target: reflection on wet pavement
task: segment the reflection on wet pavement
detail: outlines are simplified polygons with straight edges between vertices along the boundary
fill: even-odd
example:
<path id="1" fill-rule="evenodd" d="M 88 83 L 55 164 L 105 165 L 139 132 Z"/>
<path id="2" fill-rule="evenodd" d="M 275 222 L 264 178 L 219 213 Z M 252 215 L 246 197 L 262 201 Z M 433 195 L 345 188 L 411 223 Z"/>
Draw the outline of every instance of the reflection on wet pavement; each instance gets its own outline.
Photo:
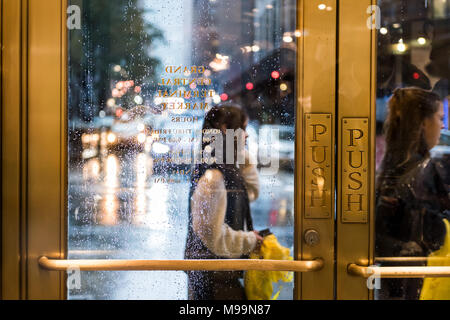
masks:
<path id="1" fill-rule="evenodd" d="M 69 194 L 69 258 L 134 259 L 180 259 L 183 255 L 185 236 L 186 238 L 188 183 L 187 179 L 181 184 L 155 183 L 152 174 L 152 160 L 145 152 L 134 155 L 120 155 L 110 154 L 100 159 L 95 158 L 85 161 L 80 168 L 75 167 L 70 169 Z M 187 297 L 185 276 L 183 272 L 82 272 L 82 289 L 69 291 L 72 299 L 96 298 L 101 299 L 124 299 L 128 298 L 141 299 L 183 299 Z M 179 201 L 182 196 L 185 200 Z"/>

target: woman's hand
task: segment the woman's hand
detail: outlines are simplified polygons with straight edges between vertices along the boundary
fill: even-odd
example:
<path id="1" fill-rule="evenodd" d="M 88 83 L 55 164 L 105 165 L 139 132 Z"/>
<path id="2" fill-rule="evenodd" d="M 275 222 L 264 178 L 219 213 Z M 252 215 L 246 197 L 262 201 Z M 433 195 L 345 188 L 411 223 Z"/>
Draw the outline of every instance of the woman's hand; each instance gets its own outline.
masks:
<path id="1" fill-rule="evenodd" d="M 259 232 L 254 230 L 253 233 L 255 234 L 257 241 L 257 243 L 255 247 L 254 251 L 259 251 L 261 246 L 264 239 L 264 238 L 260 236 Z"/>
<path id="2" fill-rule="evenodd" d="M 418 256 L 423 255 L 423 250 L 417 242 L 413 241 L 409 241 L 402 246 L 402 248 L 400 252 L 400 256 Z"/>

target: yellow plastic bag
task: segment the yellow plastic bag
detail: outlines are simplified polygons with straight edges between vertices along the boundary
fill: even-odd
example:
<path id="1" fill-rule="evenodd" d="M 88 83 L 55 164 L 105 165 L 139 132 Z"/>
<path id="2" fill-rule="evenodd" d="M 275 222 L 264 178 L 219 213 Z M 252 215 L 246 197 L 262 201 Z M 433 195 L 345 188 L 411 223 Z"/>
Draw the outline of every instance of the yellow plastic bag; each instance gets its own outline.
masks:
<path id="1" fill-rule="evenodd" d="M 420 296 L 420 300 L 450 300 L 450 278 L 446 277 L 441 278 L 425 278 L 423 284 Z M 450 266 L 450 224 L 448 220 L 444 219 L 444 221 L 446 228 L 446 235 L 443 246 L 438 250 L 430 254 L 429 257 L 437 257 L 443 259 L 429 260 L 427 266 Z"/>
<path id="2" fill-rule="evenodd" d="M 248 300 L 276 300 L 280 293 L 281 288 L 275 293 L 273 293 L 273 283 L 277 283 L 278 281 L 289 282 L 293 281 L 293 272 L 285 271 L 266 271 L 250 270 L 246 272 L 244 279 L 245 289 Z M 259 254 L 253 252 L 250 256 L 250 259 L 256 259 L 287 260 L 293 260 L 292 256 L 290 256 L 290 250 L 279 243 L 275 235 L 272 234 L 265 237 L 260 250 Z"/>

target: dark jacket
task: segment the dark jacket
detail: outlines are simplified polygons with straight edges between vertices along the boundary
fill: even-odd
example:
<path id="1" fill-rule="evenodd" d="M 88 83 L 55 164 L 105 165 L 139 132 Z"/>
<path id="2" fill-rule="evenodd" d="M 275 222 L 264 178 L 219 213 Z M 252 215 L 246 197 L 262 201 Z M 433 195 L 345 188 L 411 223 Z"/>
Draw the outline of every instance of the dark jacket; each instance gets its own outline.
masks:
<path id="1" fill-rule="evenodd" d="M 225 218 L 225 223 L 236 231 L 241 230 L 253 231 L 252 219 L 250 213 L 249 200 L 245 183 L 239 169 L 232 165 L 207 165 L 203 164 L 197 166 L 192 177 L 189 198 L 191 200 L 199 180 L 205 173 L 209 169 L 219 169 L 223 175 L 227 194 L 227 204 Z M 188 271 L 189 285 L 189 294 L 191 299 L 245 299 L 245 294 L 243 289 L 239 282 L 239 278 L 242 277 L 242 272 L 220 272 Z M 211 252 L 193 230 L 191 207 L 191 201 L 189 201 L 189 219 L 188 232 L 185 251 L 185 259 L 224 259 Z M 246 255 L 241 258 L 248 258 Z"/>
<path id="2" fill-rule="evenodd" d="M 443 219 L 450 219 L 450 202 L 448 185 L 445 180 L 447 176 L 445 172 L 449 170 L 448 163 L 444 166 L 442 162 L 416 157 L 412 161 L 399 168 L 384 171 L 383 175 L 378 177 L 376 200 L 376 257 L 393 257 L 416 256 L 425 257 L 442 247 L 446 232 Z M 419 297 L 423 279 L 381 279 L 382 286 L 381 297 L 388 299 L 415 299 Z M 399 266 L 398 262 L 394 264 L 385 263 L 384 265 Z"/>

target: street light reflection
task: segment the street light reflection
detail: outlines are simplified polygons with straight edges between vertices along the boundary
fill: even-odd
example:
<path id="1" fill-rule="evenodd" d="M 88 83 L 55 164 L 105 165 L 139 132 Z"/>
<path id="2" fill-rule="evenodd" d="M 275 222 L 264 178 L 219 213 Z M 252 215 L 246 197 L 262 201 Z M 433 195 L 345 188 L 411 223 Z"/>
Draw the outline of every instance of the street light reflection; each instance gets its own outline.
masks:
<path id="1" fill-rule="evenodd" d="M 100 175 L 100 163 L 98 159 L 97 158 L 93 158 L 88 160 L 83 167 L 83 180 L 87 181 L 92 180 L 96 181 L 99 179 Z"/>
<path id="2" fill-rule="evenodd" d="M 105 225 L 116 225 L 118 221 L 117 220 L 117 216 L 118 202 L 117 197 L 115 193 L 115 190 L 111 188 L 105 196 L 102 201 L 101 210 L 102 208 L 101 213 L 99 219 L 100 224 Z"/>
<path id="3" fill-rule="evenodd" d="M 136 193 L 134 207 L 135 205 L 135 212 L 133 216 L 133 224 L 137 225 L 141 225 L 145 223 L 146 207 L 147 202 L 146 195 L 146 185 L 148 173 L 147 168 L 148 161 L 146 153 L 139 153 L 136 158 Z"/>
<path id="4" fill-rule="evenodd" d="M 149 213 L 146 217 L 146 223 L 147 227 L 154 229 L 160 230 L 164 230 L 170 227 L 169 222 L 168 215 L 168 211 L 169 191 L 167 183 L 154 183 L 149 191 L 150 199 L 149 204 Z"/>
<path id="5" fill-rule="evenodd" d="M 105 177 L 104 181 L 106 186 L 109 188 L 118 186 L 118 181 L 119 163 L 118 159 L 115 155 L 111 154 L 106 157 Z"/>

